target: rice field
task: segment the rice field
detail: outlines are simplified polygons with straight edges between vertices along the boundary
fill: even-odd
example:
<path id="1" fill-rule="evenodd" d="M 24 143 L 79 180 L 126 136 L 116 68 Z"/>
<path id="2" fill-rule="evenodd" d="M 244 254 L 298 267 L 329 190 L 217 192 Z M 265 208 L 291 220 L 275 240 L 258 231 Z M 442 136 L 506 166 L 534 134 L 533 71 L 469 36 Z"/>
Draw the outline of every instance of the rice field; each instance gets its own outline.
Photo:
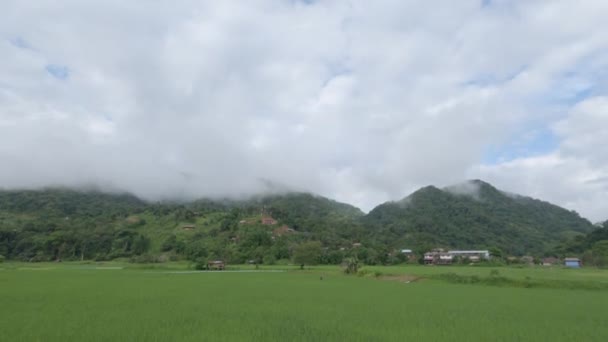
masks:
<path id="1" fill-rule="evenodd" d="M 440 341 L 608 341 L 608 290 L 537 288 L 453 284 L 431 277 L 447 269 L 420 266 L 369 268 L 375 272 L 398 275 L 409 275 L 413 278 L 390 277 L 385 279 L 342 275 L 337 267 L 320 267 L 305 271 L 263 268 L 261 273 L 242 267 L 249 272 L 189 272 L 181 266 L 164 268 L 125 268 L 121 265 L 0 265 L 0 341 L 401 341 L 405 340 Z M 499 269 L 507 277 L 538 277 L 546 280 L 557 279 L 586 282 L 603 282 L 608 280 L 608 272 L 597 270 Z M 488 268 L 452 267 L 448 270 L 459 274 L 488 273 Z M 418 277 L 423 279 L 405 282 Z"/>

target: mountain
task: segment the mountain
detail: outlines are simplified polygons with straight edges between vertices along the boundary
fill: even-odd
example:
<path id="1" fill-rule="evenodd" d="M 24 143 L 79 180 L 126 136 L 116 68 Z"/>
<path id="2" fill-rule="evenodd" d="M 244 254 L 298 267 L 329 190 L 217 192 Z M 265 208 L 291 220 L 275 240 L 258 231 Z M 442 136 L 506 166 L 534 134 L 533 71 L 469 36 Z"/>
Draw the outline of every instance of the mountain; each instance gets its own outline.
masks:
<path id="1" fill-rule="evenodd" d="M 51 188 L 40 190 L 0 191 L 0 211 L 24 213 L 34 215 L 57 216 L 97 216 L 103 214 L 125 215 L 129 213 L 143 209 L 146 205 L 146 203 L 133 195 L 124 193 L 111 194 L 93 190 L 86 190 L 78 191 L 66 188 Z"/>
<path id="2" fill-rule="evenodd" d="M 291 259 L 298 248 L 312 241 L 319 252 L 318 263 L 340 263 L 344 257 L 355 255 L 368 264 L 394 262 L 389 260 L 393 249 L 410 248 L 419 251 L 440 247 L 463 249 L 497 247 L 512 255 L 533 254 L 538 255 L 551 250 L 578 250 L 570 241 L 589 232 L 595 227 L 576 213 L 542 201 L 501 191 L 482 181 L 476 180 L 441 189 L 431 186 L 422 188 L 400 201 L 381 204 L 366 215 L 357 208 L 324 197 L 306 193 L 285 193 L 241 199 L 202 199 L 190 202 L 146 202 L 130 194 L 108 193 L 92 190 L 51 189 L 19 191 L 0 191 L 0 254 L 10 259 L 35 261 L 96 259 L 105 260 L 121 258 L 137 261 L 220 258 L 232 263 L 242 263 L 251 260 L 269 262 Z"/>
<path id="3" fill-rule="evenodd" d="M 364 214 L 355 207 L 319 196 L 305 193 L 290 193 L 282 195 L 260 196 L 244 200 L 222 199 L 203 199 L 187 203 L 167 202 L 149 203 L 129 194 L 111 194 L 94 191 L 79 191 L 67 189 L 45 189 L 34 191 L 0 191 L 0 254 L 10 259 L 37 261 L 64 259 L 90 259 L 105 260 L 119 258 L 137 259 L 146 256 L 142 261 L 164 254 L 172 258 L 191 258 L 204 257 L 225 258 L 232 262 L 244 262 L 251 259 L 261 259 L 266 256 L 271 260 L 291 257 L 292 249 L 302 241 L 319 240 L 335 249 L 342 245 L 352 245 L 352 238 L 364 235 L 358 221 Z M 271 219 L 272 224 L 263 224 L 263 218 Z"/>
<path id="4" fill-rule="evenodd" d="M 571 237 L 589 232 L 594 226 L 576 213 L 546 202 L 501 191 L 489 184 L 479 180 L 473 180 L 461 184 L 441 189 L 431 186 L 422 188 L 400 201 L 384 203 L 375 208 L 363 218 L 364 224 L 369 227 L 380 243 L 425 249 L 440 246 L 457 249 L 498 247 L 509 254 L 518 255 L 533 253 L 538 254 Z"/>
<path id="5" fill-rule="evenodd" d="M 320 231 L 326 226 L 325 222 L 353 222 L 351 221 L 365 215 L 360 209 L 348 204 L 338 202 L 324 197 L 306 193 L 289 193 L 282 195 L 265 196 L 241 202 L 240 205 L 244 205 L 269 208 L 269 212 L 276 218 L 296 229 L 302 228 L 311 231 Z"/>

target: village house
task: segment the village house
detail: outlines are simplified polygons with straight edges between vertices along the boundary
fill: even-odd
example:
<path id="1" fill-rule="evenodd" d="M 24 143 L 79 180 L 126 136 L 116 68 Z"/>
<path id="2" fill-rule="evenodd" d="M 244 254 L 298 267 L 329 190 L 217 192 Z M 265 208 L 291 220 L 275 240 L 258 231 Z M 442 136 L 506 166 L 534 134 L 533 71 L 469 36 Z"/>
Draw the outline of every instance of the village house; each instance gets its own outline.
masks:
<path id="1" fill-rule="evenodd" d="M 559 263 L 559 259 L 558 259 L 554 257 L 547 257 L 542 259 L 542 265 L 545 266 L 551 266 Z"/>
<path id="2" fill-rule="evenodd" d="M 533 256 L 525 255 L 520 258 L 520 262 L 524 264 L 531 265 L 533 265 L 535 260 Z"/>
<path id="3" fill-rule="evenodd" d="M 263 207 L 261 211 L 261 217 L 262 215 L 261 223 L 264 225 L 273 225 L 277 223 L 277 221 L 271 216 L 269 211 L 265 208 L 267 207 Z"/>
<path id="4" fill-rule="evenodd" d="M 482 259 L 486 260 L 490 259 L 490 254 L 488 250 L 452 250 L 448 251 L 449 256 L 450 254 L 454 259 L 454 257 L 458 257 L 464 259 L 464 258 L 468 258 L 471 262 L 477 262 L 481 260 Z"/>
<path id="5" fill-rule="evenodd" d="M 424 264 L 429 265 L 450 265 L 453 261 L 453 256 L 446 252 L 442 248 L 438 248 L 424 254 Z"/>
<path id="6" fill-rule="evenodd" d="M 402 249 L 398 252 L 401 254 L 405 256 L 410 262 L 416 261 L 416 256 L 412 250 L 410 249 Z"/>
<path id="7" fill-rule="evenodd" d="M 423 261 L 424 259 L 424 264 L 427 265 L 435 264 L 436 254 L 435 252 L 427 252 L 424 254 Z"/>
<path id="8" fill-rule="evenodd" d="M 225 265 L 224 261 L 219 260 L 215 260 L 213 261 L 209 261 L 207 264 L 207 269 L 210 270 L 223 270 L 225 269 Z"/>
<path id="9" fill-rule="evenodd" d="M 454 250 L 446 251 L 440 248 L 438 248 L 424 254 L 424 264 L 443 265 L 448 265 L 453 263 L 456 258 L 464 259 L 465 258 L 472 262 L 478 262 L 482 260 L 487 260 L 491 257 L 488 250 Z"/>
<path id="10" fill-rule="evenodd" d="M 571 258 L 565 258 L 564 261 L 564 266 L 571 268 L 580 268 L 582 265 L 581 261 L 579 258 L 575 258 L 569 257 Z"/>
<path id="11" fill-rule="evenodd" d="M 265 225 L 273 225 L 277 223 L 277 221 L 271 217 L 269 216 L 264 216 L 266 217 L 262 217 L 262 224 Z"/>

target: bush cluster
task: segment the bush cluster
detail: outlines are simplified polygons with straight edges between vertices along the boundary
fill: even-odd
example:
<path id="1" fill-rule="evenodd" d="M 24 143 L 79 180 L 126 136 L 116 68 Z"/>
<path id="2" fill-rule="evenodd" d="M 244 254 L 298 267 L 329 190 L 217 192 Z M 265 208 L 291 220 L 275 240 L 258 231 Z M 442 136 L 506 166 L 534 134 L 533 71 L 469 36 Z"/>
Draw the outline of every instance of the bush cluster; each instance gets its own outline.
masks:
<path id="1" fill-rule="evenodd" d="M 454 273 L 444 273 L 432 277 L 452 283 L 463 284 L 474 284 L 494 286 L 502 286 L 528 288 L 548 288 L 571 289 L 604 290 L 608 289 L 608 284 L 597 282 L 576 281 L 558 280 L 551 280 L 533 279 L 527 276 L 523 279 L 508 278 L 500 275 L 499 270 L 493 269 L 487 277 L 475 275 L 461 275 Z"/>

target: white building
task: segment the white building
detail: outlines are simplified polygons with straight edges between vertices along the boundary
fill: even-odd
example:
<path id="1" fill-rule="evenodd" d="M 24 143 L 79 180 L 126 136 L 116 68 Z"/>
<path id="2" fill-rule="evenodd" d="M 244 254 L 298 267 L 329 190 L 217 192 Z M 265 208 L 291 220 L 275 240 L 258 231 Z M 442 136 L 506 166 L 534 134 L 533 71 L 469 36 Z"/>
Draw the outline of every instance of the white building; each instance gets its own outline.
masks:
<path id="1" fill-rule="evenodd" d="M 468 258 L 469 260 L 474 261 L 478 261 L 481 259 L 486 259 L 486 260 L 490 259 L 490 254 L 488 250 L 450 250 L 452 251 L 448 251 L 448 254 L 454 257 Z"/>

